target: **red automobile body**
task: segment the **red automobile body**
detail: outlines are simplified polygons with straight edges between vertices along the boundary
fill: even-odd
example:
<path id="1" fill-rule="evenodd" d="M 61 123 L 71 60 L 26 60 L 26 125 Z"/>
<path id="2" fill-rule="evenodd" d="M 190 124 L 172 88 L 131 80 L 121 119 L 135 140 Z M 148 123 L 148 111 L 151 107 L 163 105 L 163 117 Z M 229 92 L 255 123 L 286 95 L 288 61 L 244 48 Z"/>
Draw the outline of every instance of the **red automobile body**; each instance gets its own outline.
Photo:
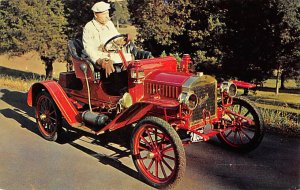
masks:
<path id="1" fill-rule="evenodd" d="M 133 72 L 143 71 L 143 82 L 136 81 L 139 79 L 128 77 L 128 91 L 132 99 L 132 105 L 126 110 L 115 117 L 108 125 L 101 129 L 92 133 L 98 134 L 106 130 L 114 130 L 137 121 L 146 115 L 158 115 L 167 121 L 169 121 L 178 128 L 181 128 L 194 130 L 207 123 L 203 121 L 194 126 L 190 126 L 188 122 L 190 115 L 185 115 L 181 113 L 180 103 L 178 101 L 178 97 L 182 90 L 182 85 L 193 75 L 188 72 L 177 72 L 177 63 L 174 57 L 163 57 L 157 58 L 141 60 L 133 62 L 128 70 L 128 75 Z M 34 106 L 38 92 L 45 90 L 49 92 L 58 107 L 61 111 L 63 116 L 71 126 L 85 128 L 80 112 L 81 106 L 78 102 L 88 103 L 87 97 L 88 92 L 84 74 L 79 68 L 80 64 L 87 64 L 88 68 L 87 75 L 89 86 L 92 89 L 91 94 L 91 104 L 96 107 L 106 107 L 107 109 L 115 107 L 120 99 L 120 96 L 110 96 L 103 90 L 101 82 L 94 79 L 94 69 L 91 64 L 83 60 L 77 59 L 73 60 L 75 72 L 71 74 L 72 78 L 68 78 L 68 73 L 62 73 L 59 82 L 51 81 L 46 81 L 34 84 L 28 92 L 28 105 Z M 81 81 L 82 87 L 79 91 L 65 88 L 71 80 L 75 80 L 74 76 Z M 211 123 L 214 118 L 210 118 Z"/>
<path id="2" fill-rule="evenodd" d="M 178 99 L 183 90 L 184 84 L 191 79 L 200 78 L 199 76 L 194 76 L 187 69 L 190 62 L 189 58 L 182 60 L 179 71 L 175 57 L 164 57 L 140 60 L 129 62 L 129 66 L 127 70 L 128 80 L 128 92 L 132 100 L 132 105 L 118 114 L 111 122 L 104 127 L 98 130 L 92 130 L 83 122 L 82 113 L 83 108 L 81 103 L 88 104 L 88 88 L 90 88 L 91 104 L 95 108 L 104 108 L 107 110 L 115 108 L 122 97 L 109 95 L 103 88 L 103 81 L 95 79 L 95 68 L 91 63 L 79 57 L 73 56 L 74 72 L 62 73 L 58 82 L 52 81 L 46 81 L 34 84 L 28 92 L 28 105 L 34 106 L 38 92 L 45 90 L 49 92 L 58 107 L 61 111 L 63 116 L 70 125 L 95 134 L 99 134 L 104 131 L 108 130 L 112 131 L 138 121 L 146 115 L 151 115 L 162 118 L 178 130 L 181 129 L 195 133 L 201 136 L 206 140 L 211 136 L 218 134 L 222 129 L 217 131 L 212 128 L 200 133 L 196 130 L 208 124 L 212 125 L 220 120 L 220 117 L 224 114 L 224 110 L 216 106 L 217 98 L 217 83 L 212 77 L 206 76 L 201 76 L 202 80 L 197 79 L 199 83 L 206 83 L 207 79 L 212 85 L 213 97 L 209 97 L 211 101 L 213 113 L 205 108 L 200 110 L 198 121 L 191 124 L 190 120 L 193 116 L 193 112 L 183 108 Z M 81 86 L 79 89 L 70 89 L 69 86 L 73 80 L 78 80 Z M 86 75 L 79 67 L 84 63 L 87 67 Z M 143 73 L 143 77 L 139 78 L 138 73 Z M 130 77 L 134 72 L 137 77 Z"/>
<path id="3" fill-rule="evenodd" d="M 222 93 L 222 106 L 217 106 L 217 88 L 221 86 L 217 82 L 213 77 L 200 73 L 194 74 L 189 71 L 189 67 L 191 63 L 189 55 L 185 54 L 179 66 L 176 60 L 173 56 L 138 60 L 126 62 L 122 65 L 127 67 L 125 71 L 119 69 L 119 73 L 126 74 L 124 79 L 121 75 L 117 74 L 117 78 L 121 78 L 118 82 L 126 85 L 126 90 L 121 93 L 112 93 L 111 90 L 115 90 L 113 86 L 115 82 L 111 77 L 106 80 L 100 70 L 87 59 L 83 58 L 77 54 L 77 50 L 73 44 L 68 46 L 72 56 L 74 71 L 60 73 L 59 81 L 46 81 L 34 84 L 28 92 L 28 105 L 35 106 L 36 98 L 41 91 L 47 91 L 51 96 L 67 122 L 73 127 L 95 134 L 99 134 L 104 131 L 108 130 L 112 131 L 136 122 L 146 116 L 154 116 L 162 119 L 168 122 L 171 126 L 177 130 L 181 129 L 202 136 L 205 141 L 210 137 L 228 130 L 232 130 L 230 126 L 225 126 L 221 119 L 225 113 L 235 114 L 226 108 L 232 104 L 232 98 L 228 97 L 224 98 Z M 99 114 L 109 115 L 110 119 L 108 123 L 101 127 L 96 129 L 89 126 L 89 121 L 85 122 L 83 115 L 86 110 Z M 250 83 L 238 81 L 233 81 L 237 86 L 245 88 L 253 88 Z M 192 109 L 188 107 L 191 95 L 197 98 L 191 102 L 196 102 L 197 106 Z M 200 132 L 197 130 L 200 128 L 205 129 Z M 89 109 L 85 106 L 89 104 Z"/>
<path id="4" fill-rule="evenodd" d="M 72 56 L 74 71 L 62 72 L 58 81 L 45 81 L 34 84 L 29 90 L 27 100 L 28 105 L 35 107 L 36 118 L 41 135 L 48 140 L 57 141 L 62 125 L 62 116 L 74 128 L 94 134 L 99 135 L 106 131 L 113 131 L 126 126 L 134 126 L 131 136 L 131 148 L 132 158 L 138 171 L 150 185 L 159 188 L 171 187 L 182 178 L 185 168 L 185 155 L 183 146 L 192 142 L 208 141 L 211 136 L 216 135 L 223 144 L 237 151 L 250 151 L 257 147 L 261 141 L 264 133 L 263 122 L 258 109 L 246 99 L 234 97 L 237 87 L 230 82 L 224 82 L 218 86 L 216 79 L 200 72 L 194 74 L 189 70 L 191 62 L 189 55 L 185 54 L 179 65 L 174 57 L 169 56 L 165 57 L 144 59 L 132 61 L 126 61 L 121 50 L 117 49 L 123 61 L 122 65 L 114 64 L 116 72 L 112 73 L 109 77 L 105 77 L 104 70 L 93 64 L 88 59 L 81 55 L 83 47 L 81 41 L 71 40 L 69 44 L 69 49 Z M 237 81 L 233 81 L 237 86 L 245 88 L 252 88 L 250 84 Z M 110 41 L 123 35 L 113 37 Z"/>

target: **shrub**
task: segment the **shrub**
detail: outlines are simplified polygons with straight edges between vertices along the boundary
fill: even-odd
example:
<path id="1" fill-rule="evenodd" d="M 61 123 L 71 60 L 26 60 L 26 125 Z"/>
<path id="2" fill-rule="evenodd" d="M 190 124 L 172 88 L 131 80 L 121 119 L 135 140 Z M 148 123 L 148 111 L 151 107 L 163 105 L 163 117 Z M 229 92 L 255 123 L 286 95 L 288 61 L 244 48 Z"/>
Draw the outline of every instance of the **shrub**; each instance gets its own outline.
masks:
<path id="1" fill-rule="evenodd" d="M 300 129 L 299 124 L 300 126 L 299 114 L 292 113 L 278 110 L 262 109 L 261 110 L 261 111 L 267 130 L 289 136 L 299 136 L 300 134 Z"/>

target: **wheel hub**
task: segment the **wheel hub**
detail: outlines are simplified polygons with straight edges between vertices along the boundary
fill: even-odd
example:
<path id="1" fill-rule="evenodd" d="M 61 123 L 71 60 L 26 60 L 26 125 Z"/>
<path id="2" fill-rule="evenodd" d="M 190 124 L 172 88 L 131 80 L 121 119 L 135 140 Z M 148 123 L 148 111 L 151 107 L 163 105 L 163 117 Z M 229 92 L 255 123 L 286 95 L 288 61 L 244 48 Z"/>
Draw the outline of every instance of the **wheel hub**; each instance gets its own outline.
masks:
<path id="1" fill-rule="evenodd" d="M 148 152 L 147 157 L 149 159 L 151 159 L 155 157 L 156 156 L 155 153 L 151 152 Z"/>
<path id="2" fill-rule="evenodd" d="M 45 120 L 47 117 L 47 115 L 45 114 L 41 114 L 40 117 L 41 120 Z"/>
<path id="3" fill-rule="evenodd" d="M 156 158 L 161 159 L 161 152 L 157 149 L 155 150 L 154 150 L 150 152 L 148 152 L 147 157 L 149 159 L 151 159 Z"/>

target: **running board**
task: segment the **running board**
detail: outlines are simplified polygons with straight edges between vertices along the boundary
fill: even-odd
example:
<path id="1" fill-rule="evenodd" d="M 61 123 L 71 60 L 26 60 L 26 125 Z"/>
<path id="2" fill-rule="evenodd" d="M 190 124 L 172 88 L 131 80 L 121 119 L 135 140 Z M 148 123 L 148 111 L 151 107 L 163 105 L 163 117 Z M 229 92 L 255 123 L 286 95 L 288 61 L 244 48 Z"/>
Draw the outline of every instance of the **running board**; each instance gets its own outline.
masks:
<path id="1" fill-rule="evenodd" d="M 87 132 L 95 135 L 96 133 L 97 132 L 92 129 L 83 125 L 84 124 L 77 123 L 79 124 L 72 125 L 70 125 L 74 128 Z"/>

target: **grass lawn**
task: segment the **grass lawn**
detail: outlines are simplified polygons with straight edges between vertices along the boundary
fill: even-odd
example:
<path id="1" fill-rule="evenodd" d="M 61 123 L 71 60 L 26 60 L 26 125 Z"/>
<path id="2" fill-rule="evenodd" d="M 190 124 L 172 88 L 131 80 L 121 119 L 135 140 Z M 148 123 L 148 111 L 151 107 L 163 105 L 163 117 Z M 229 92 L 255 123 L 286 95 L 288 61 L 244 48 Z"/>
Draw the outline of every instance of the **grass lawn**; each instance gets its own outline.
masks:
<path id="1" fill-rule="evenodd" d="M 282 93 L 281 93 L 277 95 L 273 92 L 260 91 L 256 91 L 256 93 L 255 94 L 249 93 L 249 94 L 248 98 L 255 102 L 259 107 L 261 107 L 271 109 L 276 109 L 284 111 L 287 111 L 300 114 L 300 94 Z"/>
<path id="2" fill-rule="evenodd" d="M 288 79 L 288 80 L 284 82 L 286 83 L 284 83 L 286 88 L 291 89 L 296 89 L 297 87 L 296 80 L 292 79 Z M 276 88 L 276 79 L 269 79 L 265 81 L 264 80 L 263 85 L 264 87 L 275 88 Z M 280 79 L 279 81 L 279 86 L 280 84 Z M 298 90 L 300 90 L 299 88 Z"/>
<path id="3" fill-rule="evenodd" d="M 248 98 L 255 102 L 257 106 L 267 109 L 278 110 L 300 114 L 300 90 L 298 86 L 297 88 L 296 80 L 292 79 L 286 80 L 285 85 L 286 89 L 280 89 L 279 93 L 277 96 L 275 93 L 276 84 L 276 80 L 274 79 L 269 79 L 263 82 L 263 87 L 259 87 L 258 90 L 249 92 Z M 239 95 L 243 94 L 243 90 L 242 89 L 238 89 L 238 93 Z"/>

